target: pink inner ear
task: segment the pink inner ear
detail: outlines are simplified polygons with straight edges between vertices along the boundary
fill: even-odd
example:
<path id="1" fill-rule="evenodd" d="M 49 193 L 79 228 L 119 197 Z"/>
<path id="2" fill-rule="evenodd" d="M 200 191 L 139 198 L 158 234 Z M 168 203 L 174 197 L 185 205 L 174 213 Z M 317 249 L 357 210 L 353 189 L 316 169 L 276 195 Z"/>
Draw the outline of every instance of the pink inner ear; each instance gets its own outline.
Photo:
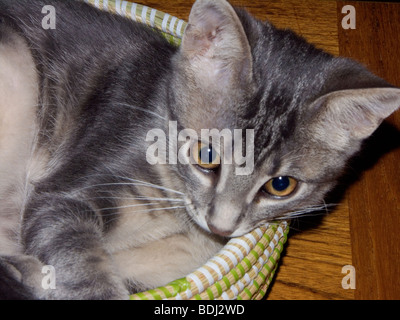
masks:
<path id="1" fill-rule="evenodd" d="M 224 15 L 211 8 L 207 8 L 200 13 L 193 14 L 190 18 L 190 23 L 186 31 L 186 35 L 184 43 L 185 49 L 186 52 L 191 54 L 206 55 L 213 42 L 217 41 L 217 37 L 223 27 L 226 19 L 225 19 Z"/>
<path id="2" fill-rule="evenodd" d="M 189 24 L 185 32 L 181 48 L 182 58 L 182 68 L 188 71 L 196 85 L 210 93 L 210 91 L 218 92 L 218 100 L 221 104 L 224 99 L 220 98 L 224 95 L 230 95 L 232 91 L 237 92 L 241 91 L 242 87 L 248 86 L 251 81 L 251 64 L 252 60 L 250 47 L 245 33 L 240 20 L 233 9 L 228 2 L 224 1 L 204 0 L 198 0 L 193 7 L 189 19 Z"/>
<path id="3" fill-rule="evenodd" d="M 201 33 L 196 30 L 193 30 L 194 27 L 192 25 L 188 25 L 187 29 L 186 30 L 186 34 L 191 34 L 185 38 L 184 46 L 184 50 L 186 53 L 190 58 L 196 55 L 199 55 L 204 56 L 209 49 L 211 44 L 209 40 Z"/>

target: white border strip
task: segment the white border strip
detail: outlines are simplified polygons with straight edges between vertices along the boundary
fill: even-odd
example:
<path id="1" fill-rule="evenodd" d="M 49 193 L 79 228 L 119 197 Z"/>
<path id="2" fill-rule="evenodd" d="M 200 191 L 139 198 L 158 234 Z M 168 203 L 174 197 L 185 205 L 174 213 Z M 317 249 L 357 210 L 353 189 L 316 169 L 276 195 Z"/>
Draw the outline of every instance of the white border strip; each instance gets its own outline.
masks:
<path id="1" fill-rule="evenodd" d="M 168 20 L 170 16 L 169 14 L 165 14 L 164 18 L 163 19 L 162 26 L 162 30 L 165 32 L 167 32 L 167 26 Z"/>
<path id="2" fill-rule="evenodd" d="M 230 268 L 228 264 L 225 260 L 218 256 L 216 256 L 211 259 L 215 261 L 219 264 L 223 266 L 222 267 L 224 268 L 225 273 L 228 273 L 230 270 Z"/>
<path id="3" fill-rule="evenodd" d="M 182 27 L 184 23 L 184 21 L 183 20 L 179 20 L 176 31 L 177 36 L 181 38 L 183 36 Z"/>
<path id="4" fill-rule="evenodd" d="M 147 12 L 149 8 L 150 7 L 144 6 L 143 7 L 141 17 L 143 23 L 146 24 L 147 20 Z"/>
<path id="5" fill-rule="evenodd" d="M 195 271 L 201 272 L 207 279 L 210 286 L 214 284 L 214 279 L 210 272 L 206 269 L 203 267 L 200 268 Z"/>
<path id="6" fill-rule="evenodd" d="M 136 15 L 137 9 L 137 4 L 135 3 L 133 3 L 131 9 L 131 16 L 132 20 L 137 21 Z"/>
<path id="7" fill-rule="evenodd" d="M 218 266 L 218 265 L 211 261 L 208 261 L 206 264 L 206 266 L 210 268 L 215 271 L 218 275 L 218 280 L 220 280 L 224 277 L 223 276 L 219 267 Z"/>
<path id="8" fill-rule="evenodd" d="M 200 293 L 204 291 L 204 287 L 201 281 L 198 277 L 198 276 L 192 273 L 193 274 L 187 275 L 189 276 L 185 277 L 191 280 L 195 283 L 199 290 L 199 294 Z"/>
<path id="9" fill-rule="evenodd" d="M 234 252 L 239 258 L 240 261 L 243 260 L 244 256 L 241 250 L 236 246 L 231 244 L 227 244 L 224 248 Z"/>
<path id="10" fill-rule="evenodd" d="M 223 250 L 220 252 L 223 256 L 224 255 L 230 259 L 234 266 L 236 266 L 238 264 L 238 260 L 237 259 L 233 253 L 227 250 Z"/>
<path id="11" fill-rule="evenodd" d="M 179 20 L 175 17 L 172 17 L 171 21 L 169 25 L 169 30 L 172 35 L 175 35 L 174 29 L 176 21 Z"/>
<path id="12" fill-rule="evenodd" d="M 155 23 L 155 18 L 157 11 L 156 9 L 152 9 L 151 11 L 150 18 L 150 23 L 151 27 L 153 27 L 154 29 Z"/>
<path id="13" fill-rule="evenodd" d="M 247 242 L 242 239 L 234 238 L 230 240 L 228 244 L 229 246 L 229 243 L 235 244 L 240 246 L 244 248 L 246 252 L 246 256 L 247 255 L 250 253 L 251 249 Z"/>

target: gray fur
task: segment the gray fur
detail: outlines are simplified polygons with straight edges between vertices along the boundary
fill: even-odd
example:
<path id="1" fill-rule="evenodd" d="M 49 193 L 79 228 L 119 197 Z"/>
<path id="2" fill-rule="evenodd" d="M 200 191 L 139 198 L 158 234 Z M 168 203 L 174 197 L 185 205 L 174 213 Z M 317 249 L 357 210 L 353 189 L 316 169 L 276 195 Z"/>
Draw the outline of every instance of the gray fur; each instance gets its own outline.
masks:
<path id="1" fill-rule="evenodd" d="M 227 1 L 198 0 L 194 5 L 181 48 L 176 48 L 154 31 L 126 19 L 97 10 L 79 1 L 43 0 L 0 0 L 0 63 L 0 67 L 12 65 L 6 74 L 0 72 L 0 116 L 4 119 L 14 112 L 33 116 L 15 117 L 9 124 L 0 123 L 0 139 L 18 147 L 9 153 L 0 148 L 0 196 L 3 206 L 0 210 L 0 298 L 113 299 L 127 298 L 128 293 L 158 286 L 183 276 L 202 264 L 219 250 L 226 240 L 225 236 L 240 236 L 264 222 L 290 218 L 301 212 L 310 212 L 322 206 L 325 194 L 334 187 L 348 160 L 359 151 L 361 144 L 400 104 L 400 91 L 351 60 L 334 57 L 317 49 L 290 31 L 284 31 L 257 20 L 244 11 L 232 8 Z M 146 160 L 146 134 L 156 127 L 167 133 L 169 121 L 177 121 L 179 129 L 189 128 L 200 134 L 201 129 L 253 129 L 255 133 L 254 170 L 250 175 L 235 175 L 235 164 L 222 163 L 218 170 L 204 170 L 195 165 L 181 164 L 150 165 Z M 272 197 L 263 191 L 263 185 L 273 177 L 290 176 L 298 179 L 298 186 L 292 195 L 282 198 Z M 44 31 L 41 26 L 43 5 L 54 5 L 57 13 L 57 29 Z M 41 285 L 43 264 L 54 266 L 56 273 L 56 289 L 44 289 Z M 12 85 L 12 75 L 19 75 L 25 89 Z M 21 58 L 21 63 L 13 65 L 10 52 Z M 12 129 L 20 127 L 17 136 Z"/>

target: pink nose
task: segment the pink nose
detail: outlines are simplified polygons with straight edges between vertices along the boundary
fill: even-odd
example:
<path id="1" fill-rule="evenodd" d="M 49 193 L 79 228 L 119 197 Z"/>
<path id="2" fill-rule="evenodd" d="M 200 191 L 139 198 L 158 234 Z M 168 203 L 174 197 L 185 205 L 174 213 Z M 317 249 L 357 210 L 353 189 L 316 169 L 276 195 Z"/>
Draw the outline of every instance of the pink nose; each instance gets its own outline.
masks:
<path id="1" fill-rule="evenodd" d="M 228 230 L 221 230 L 215 227 L 212 223 L 208 222 L 207 224 L 211 232 L 217 235 L 219 235 L 225 237 L 229 237 L 233 232 L 234 231 Z"/>

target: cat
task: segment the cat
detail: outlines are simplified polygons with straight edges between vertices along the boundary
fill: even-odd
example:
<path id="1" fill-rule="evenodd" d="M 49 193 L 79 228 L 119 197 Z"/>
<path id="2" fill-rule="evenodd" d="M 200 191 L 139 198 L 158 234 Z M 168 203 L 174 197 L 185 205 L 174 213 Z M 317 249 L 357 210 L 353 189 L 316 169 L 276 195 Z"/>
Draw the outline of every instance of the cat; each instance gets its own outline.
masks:
<path id="1" fill-rule="evenodd" d="M 313 46 L 291 31 L 278 29 L 268 22 L 261 22 L 242 9 L 234 8 L 225 0 L 198 0 L 194 3 L 180 48 L 171 44 L 159 33 L 139 23 L 95 8 L 81 1 L 43 0 L 0 0 L 0 299 L 126 299 L 130 293 L 157 287 L 188 274 L 215 254 L 229 238 L 242 235 L 264 223 L 290 218 L 300 212 L 311 212 L 322 207 L 325 195 L 335 186 L 347 163 L 360 149 L 363 141 L 373 133 L 383 120 L 400 107 L 400 89 L 396 88 L 352 60 L 333 56 Z M 179 130 L 190 129 L 199 135 L 202 129 L 252 130 L 255 144 L 251 150 L 254 166 L 251 173 L 236 175 L 237 162 L 225 163 L 216 138 L 209 141 L 177 140 L 175 147 L 186 148 L 182 155 L 196 161 L 161 164 L 150 164 L 145 155 L 154 141 L 145 138 L 152 129 L 167 132 L 171 122 L 176 123 Z M 55 29 L 42 27 L 44 5 L 54 7 L 56 14 Z M 55 272 L 55 289 L 42 286 L 44 265 L 53 267 Z"/>

